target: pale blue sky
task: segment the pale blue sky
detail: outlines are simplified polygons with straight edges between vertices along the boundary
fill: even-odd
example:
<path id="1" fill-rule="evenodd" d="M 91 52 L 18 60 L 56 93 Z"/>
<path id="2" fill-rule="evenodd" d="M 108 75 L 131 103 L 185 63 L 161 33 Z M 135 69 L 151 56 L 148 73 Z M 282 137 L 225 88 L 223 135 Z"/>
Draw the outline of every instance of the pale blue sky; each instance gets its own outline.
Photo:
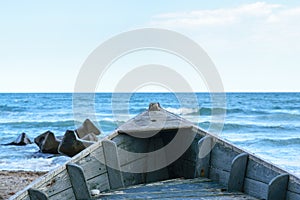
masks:
<path id="1" fill-rule="evenodd" d="M 172 29 L 186 35 L 197 42 L 204 48 L 215 64 L 220 74 L 226 91 L 300 91 L 300 1 L 296 0 L 258 1 L 240 0 L 215 0 L 211 1 L 190 0 L 184 1 L 180 0 L 148 1 L 143 0 L 109 1 L 48 1 L 47 3 L 39 1 L 8 1 L 0 0 L 0 92 L 72 92 L 76 78 L 82 64 L 91 52 L 102 42 L 119 33 L 137 28 L 152 27 Z"/>

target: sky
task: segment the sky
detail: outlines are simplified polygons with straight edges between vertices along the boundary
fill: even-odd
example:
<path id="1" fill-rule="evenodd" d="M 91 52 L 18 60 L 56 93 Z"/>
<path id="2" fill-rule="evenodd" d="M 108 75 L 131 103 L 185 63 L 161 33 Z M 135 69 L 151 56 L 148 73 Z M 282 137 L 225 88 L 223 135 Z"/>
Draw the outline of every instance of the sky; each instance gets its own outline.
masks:
<path id="1" fill-rule="evenodd" d="M 196 42 L 204 49 L 215 65 L 221 78 L 226 92 L 300 92 L 300 1 L 296 0 L 253 1 L 245 0 L 213 0 L 209 1 L 199 0 L 180 0 L 148 1 L 144 0 L 108 1 L 60 1 L 56 0 L 44 2 L 30 0 L 26 1 L 0 0 L 0 92 L 73 92 L 77 77 L 83 64 L 88 57 L 98 46 L 112 37 L 130 30 L 149 27 L 154 28 L 161 28 L 176 31 L 188 37 Z M 205 90 L 205 83 L 198 83 L 194 73 L 188 64 L 181 61 L 173 56 L 162 53 L 145 51 L 141 54 L 137 53 L 121 59 L 114 63 L 98 84 L 98 90 L 107 92 L 112 91 L 120 78 L 128 73 L 133 66 L 148 64 L 152 62 L 169 66 L 189 80 L 195 91 Z M 165 89 L 152 87 L 153 92 Z M 147 86 L 145 90 L 152 90 Z"/>

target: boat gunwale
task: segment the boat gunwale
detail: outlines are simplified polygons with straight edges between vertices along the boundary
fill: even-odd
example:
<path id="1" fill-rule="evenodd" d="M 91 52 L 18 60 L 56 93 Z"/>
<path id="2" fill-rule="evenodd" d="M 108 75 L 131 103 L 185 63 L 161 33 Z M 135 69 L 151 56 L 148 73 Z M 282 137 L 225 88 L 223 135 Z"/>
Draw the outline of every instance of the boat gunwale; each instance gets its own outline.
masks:
<path id="1" fill-rule="evenodd" d="M 215 144 L 219 143 L 221 145 L 234 151 L 238 153 L 245 153 L 249 154 L 249 159 L 250 159 L 262 165 L 271 170 L 273 170 L 277 173 L 281 174 L 285 173 L 289 174 L 289 182 L 294 181 L 300 188 L 300 178 L 294 174 L 283 169 L 279 166 L 269 161 L 265 160 L 259 156 L 233 144 L 218 135 L 208 132 L 204 130 L 198 126 L 187 120 L 175 114 L 165 110 L 163 110 L 175 117 L 179 120 L 183 122 L 191 124 L 190 126 L 184 126 L 176 128 L 163 128 L 158 130 L 171 130 L 183 128 L 190 128 L 193 132 L 202 136 L 203 137 L 207 136 L 211 136 Z M 102 140 L 111 140 L 121 134 L 126 134 L 126 132 L 122 130 L 122 125 L 115 130 L 109 135 L 102 138 L 97 142 L 76 155 L 62 165 L 49 171 L 48 173 L 35 180 L 30 184 L 8 199 L 12 199 L 16 198 L 21 199 L 28 195 L 28 189 L 33 188 L 37 188 L 47 181 L 66 170 L 66 164 L 73 163 L 89 155 L 98 148 L 102 146 Z M 144 111 L 123 124 L 128 124 L 135 120 L 138 116 L 150 111 Z M 300 190 L 299 192 L 291 191 L 288 186 L 287 191 L 300 195 Z M 261 181 L 250 178 L 250 179 L 261 182 Z"/>

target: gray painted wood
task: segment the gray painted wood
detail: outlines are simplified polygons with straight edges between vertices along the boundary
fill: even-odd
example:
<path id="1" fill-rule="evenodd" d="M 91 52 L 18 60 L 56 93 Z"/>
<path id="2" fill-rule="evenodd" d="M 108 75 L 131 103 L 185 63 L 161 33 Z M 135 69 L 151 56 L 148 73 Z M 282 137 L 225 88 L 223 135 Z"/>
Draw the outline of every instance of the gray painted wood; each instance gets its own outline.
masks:
<path id="1" fill-rule="evenodd" d="M 267 199 L 268 188 L 268 184 L 266 184 L 262 182 L 247 178 L 245 178 L 244 183 L 244 192 L 249 195 L 260 199 Z"/>
<path id="2" fill-rule="evenodd" d="M 288 190 L 294 193 L 296 193 L 300 195 L 300 179 L 296 177 L 290 176 L 288 187 Z"/>
<path id="3" fill-rule="evenodd" d="M 230 172 L 231 168 L 231 164 L 234 158 L 238 155 L 239 155 L 239 152 L 236 151 L 229 147 L 227 147 L 217 142 L 214 146 L 212 151 L 211 152 L 211 166 L 214 166 L 212 167 L 217 168 L 225 171 Z"/>
<path id="4" fill-rule="evenodd" d="M 212 179 L 212 180 L 217 182 L 227 188 L 227 186 L 229 179 L 230 173 L 226 171 L 218 169 L 218 168 L 211 167 L 209 170 L 209 178 Z"/>
<path id="5" fill-rule="evenodd" d="M 159 138 L 153 137 L 155 138 L 151 138 L 148 144 L 148 152 L 152 152 L 151 154 L 151 158 L 150 155 L 147 159 L 146 167 L 148 172 L 150 168 L 151 169 L 157 168 L 160 166 L 167 166 L 167 164 L 165 164 L 167 161 L 167 157 L 166 153 L 158 155 L 155 155 L 155 150 L 159 149 L 164 147 L 164 144 L 162 138 L 158 137 Z M 148 183 L 158 181 L 165 180 L 169 178 L 168 168 L 166 167 L 163 168 L 155 171 L 149 172 L 146 175 L 146 177 L 145 182 Z"/>
<path id="6" fill-rule="evenodd" d="M 195 174 L 194 177 L 204 177 L 208 178 L 209 174 L 210 163 L 211 153 L 212 148 L 213 140 L 211 136 L 206 136 L 202 138 L 201 138 L 198 143 L 198 149 L 197 147 L 198 153 L 196 162 L 196 166 L 194 174 Z"/>
<path id="7" fill-rule="evenodd" d="M 164 130 L 167 129 L 189 128 L 190 128 L 194 126 L 191 122 L 184 119 L 176 115 L 165 110 L 160 110 L 162 111 L 146 111 L 135 117 L 119 127 L 118 130 L 120 132 L 130 134 L 138 133 L 141 134 L 146 131 Z"/>
<path id="8" fill-rule="evenodd" d="M 120 166 L 119 157 L 117 149 L 116 143 L 110 140 L 103 140 L 102 143 L 107 169 L 110 186 L 111 189 L 115 189 L 124 187 L 124 181 Z"/>
<path id="9" fill-rule="evenodd" d="M 151 184 L 141 185 L 110 192 L 111 193 L 105 193 L 101 195 L 101 199 L 219 199 L 217 200 L 234 199 L 252 200 L 256 199 L 238 192 L 232 193 L 223 190 L 222 186 L 208 179 L 204 178 L 196 179 L 181 179 L 169 180 Z"/>
<path id="10" fill-rule="evenodd" d="M 289 175 L 287 174 L 284 174 L 276 176 L 273 180 L 269 183 L 268 190 L 268 195 L 267 199 L 270 200 L 281 200 L 286 198 L 287 186 L 288 188 Z"/>
<path id="11" fill-rule="evenodd" d="M 82 168 L 79 166 L 78 165 L 69 163 L 66 167 L 67 167 L 67 170 L 70 177 L 70 179 L 72 186 L 76 199 L 90 199 L 91 197 L 84 173 Z"/>
<path id="12" fill-rule="evenodd" d="M 61 192 L 54 195 L 49 198 L 52 200 L 61 200 L 65 199 L 70 200 L 76 200 L 76 196 L 75 198 L 73 190 L 74 189 L 70 188 L 69 189 L 62 191 Z"/>
<path id="13" fill-rule="evenodd" d="M 249 157 L 247 169 L 246 176 L 248 178 L 262 182 L 268 184 L 272 179 L 280 174 L 280 173 L 263 164 L 256 161 Z"/>
<path id="14" fill-rule="evenodd" d="M 43 192 L 39 190 L 34 189 L 30 189 L 29 188 L 28 193 L 30 197 L 30 200 L 48 200 L 48 198 L 47 194 L 46 194 Z"/>
<path id="15" fill-rule="evenodd" d="M 238 191 L 242 192 L 243 188 L 247 165 L 249 155 L 247 153 L 243 153 L 236 156 L 232 162 L 230 174 L 228 184 L 228 190 L 231 191 Z"/>
<path id="16" fill-rule="evenodd" d="M 86 178 L 88 180 L 95 177 L 100 175 L 106 172 L 106 167 L 104 161 L 102 161 L 102 162 L 97 158 L 100 157 L 100 154 L 103 154 L 102 148 L 101 146 L 101 150 L 99 149 L 97 149 L 97 154 L 91 154 L 75 162 L 75 164 L 79 165 L 83 170 Z M 104 160 L 104 158 L 102 159 Z"/>
<path id="17" fill-rule="evenodd" d="M 87 181 L 88 187 L 89 185 L 90 190 L 95 189 L 97 189 L 101 191 L 99 192 L 104 192 L 109 190 L 110 188 L 109 182 L 108 175 L 109 174 L 105 173 L 104 174 L 97 176 Z"/>
<path id="18" fill-rule="evenodd" d="M 299 200 L 300 198 L 300 194 L 288 191 L 287 192 L 286 199 L 289 200 Z"/>
<path id="19" fill-rule="evenodd" d="M 45 192 L 49 197 L 50 198 L 55 195 L 59 193 L 72 187 L 69 176 L 66 169 L 56 174 L 51 174 L 52 176 L 47 177 L 47 179 L 43 181 L 41 185 L 37 187 L 38 189 Z"/>

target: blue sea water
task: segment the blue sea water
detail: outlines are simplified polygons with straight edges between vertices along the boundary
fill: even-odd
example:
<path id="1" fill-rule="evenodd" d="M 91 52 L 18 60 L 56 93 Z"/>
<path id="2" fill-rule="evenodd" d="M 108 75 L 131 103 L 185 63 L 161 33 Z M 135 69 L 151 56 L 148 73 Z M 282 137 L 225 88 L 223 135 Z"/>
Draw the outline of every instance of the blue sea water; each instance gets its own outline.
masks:
<path id="1" fill-rule="evenodd" d="M 242 148 L 247 150 L 299 176 L 300 174 L 300 93 L 226 93 L 226 107 L 221 107 L 216 109 L 226 109 L 226 115 L 224 128 L 220 136 Z M 67 129 L 75 130 L 80 121 L 73 114 L 73 94 L 69 93 L 18 93 L 14 94 L 4 93 L 0 95 L 0 144 L 12 142 L 22 132 L 27 133 L 31 140 L 49 129 L 58 136 L 62 136 Z M 182 93 L 177 94 L 167 93 L 137 93 L 130 95 L 127 106 L 120 100 L 128 98 L 128 94 L 117 94 L 115 99 L 111 93 L 96 93 L 95 98 L 95 120 L 102 132 L 100 138 L 109 134 L 128 119 L 147 109 L 149 102 L 160 102 L 161 106 L 170 111 L 184 117 L 207 130 L 211 122 L 211 99 L 209 93 L 197 93 L 198 107 L 191 103 L 183 104 L 178 100 L 178 96 L 188 102 L 189 95 Z M 45 155 L 36 154 L 39 149 L 34 143 L 26 146 L 0 146 L 0 170 L 17 170 L 48 171 L 66 162 L 69 158 L 62 156 L 49 157 Z M 85 94 L 82 94 L 82 101 L 84 101 Z M 86 98 L 91 97 L 86 94 Z"/>

